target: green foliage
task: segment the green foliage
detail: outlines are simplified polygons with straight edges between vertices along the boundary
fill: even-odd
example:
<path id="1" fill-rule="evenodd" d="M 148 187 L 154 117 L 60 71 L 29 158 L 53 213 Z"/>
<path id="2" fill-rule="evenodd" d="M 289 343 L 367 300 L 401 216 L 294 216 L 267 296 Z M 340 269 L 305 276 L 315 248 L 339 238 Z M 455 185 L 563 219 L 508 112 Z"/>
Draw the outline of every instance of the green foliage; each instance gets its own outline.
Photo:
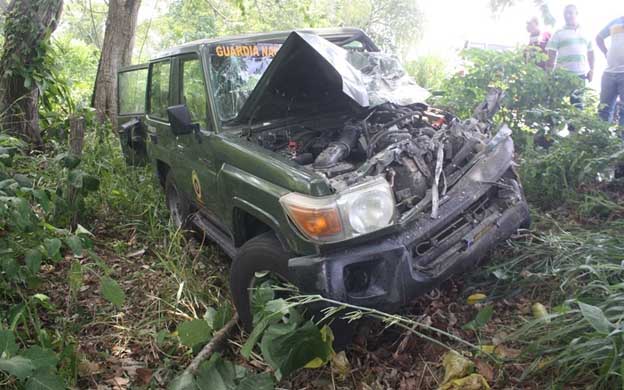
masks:
<path id="1" fill-rule="evenodd" d="M 30 89 L 34 86 L 45 87 L 45 81 L 51 77 L 51 70 L 47 63 L 47 53 L 50 48 L 49 39 L 51 32 L 51 26 L 43 25 L 37 16 L 43 9 L 49 8 L 53 10 L 58 9 L 60 0 L 41 0 L 33 3 L 29 2 L 25 7 L 22 0 L 17 0 L 7 17 L 4 28 L 5 36 L 13 39 L 5 39 L 3 53 L 11 53 L 11 55 L 3 55 L 0 67 L 3 71 L 2 77 L 19 76 L 23 79 L 25 89 Z M 33 42 L 38 46 L 32 47 Z M 53 17 L 52 24 L 56 22 Z"/>
<path id="2" fill-rule="evenodd" d="M 466 330 L 475 330 L 479 329 L 483 327 L 488 323 L 491 318 L 493 314 L 494 309 L 492 305 L 488 305 L 479 310 L 475 318 L 469 322 L 465 324 L 462 328 Z"/>
<path id="3" fill-rule="evenodd" d="M 123 306 L 125 299 L 125 294 L 117 282 L 113 279 L 109 277 L 102 277 L 100 281 L 100 288 L 102 296 L 107 300 L 119 308 Z"/>
<path id="4" fill-rule="evenodd" d="M 310 320 L 305 321 L 299 310 L 301 303 L 289 302 L 281 298 L 275 299 L 275 289 L 279 289 L 270 281 L 266 281 L 253 292 L 253 307 L 255 327 L 242 348 L 241 355 L 248 360 L 251 356 L 254 348 L 258 346 L 265 361 L 273 368 L 277 381 L 303 367 L 314 368 L 322 366 L 328 362 L 334 353 L 332 346 L 333 336 L 330 329 L 326 326 L 321 329 Z M 265 374 L 256 375 L 236 374 L 237 369 L 230 363 L 214 356 L 211 360 L 202 364 L 199 371 L 196 375 L 184 373 L 177 377 L 170 388 L 177 389 L 205 388 L 246 389 L 253 385 L 262 388 L 272 388 L 274 382 L 271 377 Z M 220 329 L 231 315 L 230 305 L 225 305 L 216 310 L 208 310 L 203 319 L 195 319 L 179 324 L 177 331 L 181 343 L 194 349 L 210 340 L 214 332 Z"/>
<path id="5" fill-rule="evenodd" d="M 567 122 L 568 118 L 563 115 L 570 108 L 569 95 L 582 88 L 582 80 L 568 72 L 560 70 L 547 72 L 535 63 L 545 58 L 536 58 L 530 61 L 526 61 L 524 51 L 520 50 L 505 52 L 500 52 L 477 49 L 470 49 L 461 53 L 466 66 L 465 75 L 455 75 L 443 83 L 444 94 L 436 103 L 447 108 L 459 117 L 470 117 L 475 107 L 483 101 L 490 87 L 501 88 L 505 93 L 505 98 L 502 103 L 502 108 L 494 119 L 498 123 L 507 123 L 513 131 L 517 149 L 522 151 L 531 146 L 533 134 L 539 131 L 549 136 Z"/>
<path id="6" fill-rule="evenodd" d="M 287 376 L 300 368 L 307 367 L 315 368 L 324 365 L 331 357 L 334 352 L 332 346 L 333 337 L 329 328 L 319 329 L 313 322 L 309 320 L 299 324 L 291 322 L 284 324 L 274 324 L 268 327 L 264 334 L 260 345 L 263 357 L 276 371 L 277 380 Z"/>
<path id="7" fill-rule="evenodd" d="M 57 73 L 57 79 L 66 85 L 69 92 L 69 98 L 75 105 L 78 108 L 90 107 L 90 101 L 98 65 L 99 52 L 97 47 L 93 45 L 61 33 L 54 39 L 52 53 L 54 57 L 52 65 Z"/>
<path id="8" fill-rule="evenodd" d="M 95 48 L 96 50 L 100 50 L 103 42 L 107 13 L 107 2 L 100 0 L 66 0 L 64 6 L 62 22 L 63 24 L 59 29 L 60 34 L 56 34 L 57 38 L 60 35 L 69 41 L 78 41 Z M 146 1 L 144 6 L 148 7 L 151 5 Z"/>
<path id="9" fill-rule="evenodd" d="M 522 157 L 520 172 L 527 197 L 535 205 L 545 209 L 561 206 L 565 203 L 580 203 L 580 211 L 596 199 L 585 194 L 601 194 L 597 189 L 601 181 L 611 180 L 615 166 L 624 162 L 624 141 L 604 123 L 593 115 L 573 109 L 560 111 L 566 116 L 577 126 L 579 130 L 566 137 L 559 137 L 553 138 L 553 145 L 547 149 L 540 148 L 526 150 Z"/>
<path id="10" fill-rule="evenodd" d="M 192 347 L 198 344 L 204 343 L 209 341 L 211 337 L 211 332 L 212 330 L 208 322 L 202 319 L 196 319 L 187 321 L 179 325 L 177 330 L 180 341 L 182 344 L 187 346 Z"/>
<path id="11" fill-rule="evenodd" d="M 507 123 L 512 129 L 516 148 L 520 153 L 521 164 L 520 173 L 527 198 L 535 205 L 545 209 L 560 206 L 566 203 L 580 203 L 580 210 L 588 208 L 588 202 L 594 202 L 597 197 L 587 198 L 585 189 L 595 188 L 598 184 L 611 176 L 615 165 L 624 160 L 622 139 L 607 124 L 596 117 L 595 104 L 587 92 L 587 110 L 578 110 L 570 105 L 569 96 L 583 87 L 579 78 L 564 71 L 547 72 L 537 65 L 544 58 L 537 58 L 527 62 L 524 51 L 500 52 L 472 49 L 462 53 L 466 64 L 466 75 L 454 75 L 443 83 L 444 94 L 436 101 L 460 117 L 469 117 L 474 109 L 485 97 L 490 86 L 500 88 L 506 93 L 501 109 L 494 119 L 497 124 Z M 577 130 L 568 135 L 564 135 L 569 127 Z"/>
<path id="12" fill-rule="evenodd" d="M 258 374 L 248 374 L 242 366 L 235 365 L 228 361 L 221 358 L 220 354 L 215 354 L 207 361 L 201 364 L 196 375 L 189 373 L 184 374 L 176 378 L 169 386 L 169 390 L 199 390 L 203 389 L 220 390 L 273 390 L 275 387 L 275 383 L 270 374 L 266 373 Z"/>
<path id="13" fill-rule="evenodd" d="M 559 225 L 550 220 L 540 221 L 543 226 L 550 227 L 550 231 L 533 235 L 526 240 L 514 241 L 512 253 L 506 253 L 501 262 L 490 267 L 489 271 L 499 279 L 493 294 L 505 290 L 539 292 L 540 300 L 551 302 L 553 314 L 527 322 L 511 335 L 511 340 L 524 345 L 528 356 L 532 361 L 524 375 L 525 378 L 545 375 L 557 385 L 566 387 L 572 383 L 592 383 L 592 388 L 609 389 L 621 386 L 621 368 L 624 363 L 624 353 L 621 347 L 621 321 L 624 316 L 623 271 L 621 262 L 624 239 L 621 232 L 623 226 L 620 221 L 602 224 L 598 230 L 576 225 Z"/>
<path id="14" fill-rule="evenodd" d="M 64 389 L 74 379 L 56 371 L 76 356 L 67 353 L 67 341 L 63 335 L 45 330 L 41 313 L 46 312 L 45 316 L 57 314 L 57 310 L 45 294 L 36 290 L 43 284 L 40 273 L 43 264 L 55 265 L 61 262 L 70 262 L 70 290 L 77 291 L 81 282 L 81 265 L 74 258 L 87 256 L 96 259 L 101 266 L 101 274 L 95 269 L 89 269 L 96 276 L 101 277 L 102 295 L 116 306 L 122 306 L 124 293 L 117 282 L 106 275 L 110 272 L 93 251 L 92 234 L 80 225 L 73 231 L 68 230 L 67 216 L 73 204 L 68 198 L 69 189 L 75 189 L 74 193 L 84 197 L 98 189 L 95 178 L 83 171 L 81 160 L 67 154 L 27 156 L 20 149 L 24 143 L 3 135 L 0 139 L 0 146 L 6 150 L 5 157 L 0 165 L 0 269 L 0 366 L 0 370 L 25 389 Z"/>
<path id="15" fill-rule="evenodd" d="M 173 1 L 167 13 L 154 20 L 148 20 L 137 28 L 138 61 L 144 61 L 160 49 L 198 39 L 243 33 L 276 31 L 293 29 L 347 26 L 363 28 L 381 47 L 391 50 L 403 51 L 420 37 L 421 22 L 424 17 L 421 10 L 415 2 L 407 0 L 393 1 L 355 1 L 351 0 L 331 1 L 324 0 L 318 1 L 308 0 L 302 1 L 288 0 L 279 2 L 264 0 L 257 1 L 247 0 L 239 0 L 217 3 L 211 2 L 207 4 L 204 0 Z M 156 30 L 162 38 L 157 47 L 150 39 L 149 32 Z"/>
<path id="16" fill-rule="evenodd" d="M 447 63 L 443 58 L 432 55 L 419 57 L 418 59 L 411 61 L 405 63 L 405 70 L 413 77 L 417 84 L 431 91 L 440 90 L 444 82 L 448 75 L 447 70 Z"/>
<path id="17" fill-rule="evenodd" d="M 404 53 L 409 46 L 417 41 L 421 36 L 421 28 L 424 17 L 422 9 L 417 2 L 406 0 L 361 1 L 351 0 L 326 3 L 326 16 L 332 26 L 350 26 L 362 28 L 379 46 L 385 49 Z"/>
<path id="18" fill-rule="evenodd" d="M 33 346 L 26 350 L 19 351 L 15 342 L 15 337 L 13 332 L 6 330 L 0 330 L 0 371 L 16 379 L 20 382 L 24 384 L 26 389 L 64 389 L 65 385 L 62 379 L 57 375 L 56 370 L 58 362 L 58 357 L 53 351 L 37 346 Z"/>

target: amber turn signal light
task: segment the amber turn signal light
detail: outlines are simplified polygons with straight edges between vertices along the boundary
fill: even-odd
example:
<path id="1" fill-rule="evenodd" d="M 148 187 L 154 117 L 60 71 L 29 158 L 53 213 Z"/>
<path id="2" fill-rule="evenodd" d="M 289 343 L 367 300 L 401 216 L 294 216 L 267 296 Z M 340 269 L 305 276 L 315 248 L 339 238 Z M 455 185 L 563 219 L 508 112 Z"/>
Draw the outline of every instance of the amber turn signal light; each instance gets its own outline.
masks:
<path id="1" fill-rule="evenodd" d="M 317 237 L 317 238 L 337 235 L 342 232 L 342 227 L 340 217 L 337 209 L 333 208 L 325 209 L 312 209 L 291 205 L 289 208 L 289 215 L 295 223 L 303 232 L 312 237 Z"/>

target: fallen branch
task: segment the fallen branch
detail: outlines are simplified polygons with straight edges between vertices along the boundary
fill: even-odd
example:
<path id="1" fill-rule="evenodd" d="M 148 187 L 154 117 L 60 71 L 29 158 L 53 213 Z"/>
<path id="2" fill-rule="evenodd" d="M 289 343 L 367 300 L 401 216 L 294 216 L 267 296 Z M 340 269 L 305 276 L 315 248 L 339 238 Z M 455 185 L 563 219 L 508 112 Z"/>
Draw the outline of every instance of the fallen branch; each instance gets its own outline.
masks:
<path id="1" fill-rule="evenodd" d="M 237 323 L 239 318 L 238 313 L 234 313 L 233 317 L 230 320 L 224 327 L 215 333 L 213 337 L 208 344 L 206 344 L 185 370 L 184 375 L 189 374 L 195 374 L 201 362 L 209 358 L 213 353 L 218 346 L 227 336 L 231 330 Z"/>

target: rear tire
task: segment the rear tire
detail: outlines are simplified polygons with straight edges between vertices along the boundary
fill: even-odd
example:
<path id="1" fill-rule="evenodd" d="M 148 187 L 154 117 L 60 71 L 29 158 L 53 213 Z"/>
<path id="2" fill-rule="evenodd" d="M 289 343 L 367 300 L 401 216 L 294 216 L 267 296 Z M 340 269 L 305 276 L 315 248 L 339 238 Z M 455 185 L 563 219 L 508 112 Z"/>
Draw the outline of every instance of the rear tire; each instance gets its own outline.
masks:
<path id="1" fill-rule="evenodd" d="M 183 229 L 187 228 L 191 213 L 190 206 L 184 197 L 179 191 L 171 170 L 167 173 L 165 181 L 165 193 L 167 205 L 170 211 L 170 219 L 178 229 Z"/>

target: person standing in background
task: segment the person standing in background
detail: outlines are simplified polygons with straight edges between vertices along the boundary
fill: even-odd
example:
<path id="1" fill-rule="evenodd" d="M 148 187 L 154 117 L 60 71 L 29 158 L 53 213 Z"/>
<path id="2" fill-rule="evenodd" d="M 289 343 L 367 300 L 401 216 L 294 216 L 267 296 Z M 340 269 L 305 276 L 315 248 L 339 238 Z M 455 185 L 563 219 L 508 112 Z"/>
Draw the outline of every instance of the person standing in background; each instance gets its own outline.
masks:
<path id="1" fill-rule="evenodd" d="M 576 5 L 570 4 L 564 9 L 565 26 L 554 34 L 546 46 L 549 56 L 548 69 L 561 68 L 575 74 L 584 80 L 592 81 L 594 70 L 594 54 L 592 42 L 583 32 L 578 22 L 578 11 Z M 583 109 L 582 99 L 580 95 L 575 92 L 570 99 L 572 104 L 578 108 Z"/>
<path id="2" fill-rule="evenodd" d="M 526 28 L 529 35 L 529 40 L 528 47 L 526 52 L 526 56 L 527 62 L 535 58 L 535 52 L 546 54 L 546 46 L 549 41 L 551 37 L 550 32 L 542 31 L 540 23 L 539 18 L 534 16 L 527 21 Z M 541 61 L 536 64 L 542 68 L 546 68 L 547 63 L 545 61 Z"/>
<path id="3" fill-rule="evenodd" d="M 546 46 L 549 41 L 551 37 L 550 33 L 546 31 L 542 31 L 540 22 L 538 17 L 535 16 L 530 18 L 527 22 L 526 27 L 528 33 L 530 34 L 529 39 L 529 46 L 539 47 L 546 54 Z"/>
<path id="4" fill-rule="evenodd" d="M 614 116 L 616 107 L 619 107 L 619 125 L 624 127 L 624 113 L 620 105 L 616 103 L 619 96 L 620 102 L 624 101 L 624 17 L 619 17 L 611 22 L 600 32 L 596 38 L 597 45 L 607 59 L 607 67 L 602 77 L 601 86 L 599 116 L 605 121 L 610 121 Z M 610 47 L 608 49 L 604 41 L 609 37 L 611 37 Z"/>

